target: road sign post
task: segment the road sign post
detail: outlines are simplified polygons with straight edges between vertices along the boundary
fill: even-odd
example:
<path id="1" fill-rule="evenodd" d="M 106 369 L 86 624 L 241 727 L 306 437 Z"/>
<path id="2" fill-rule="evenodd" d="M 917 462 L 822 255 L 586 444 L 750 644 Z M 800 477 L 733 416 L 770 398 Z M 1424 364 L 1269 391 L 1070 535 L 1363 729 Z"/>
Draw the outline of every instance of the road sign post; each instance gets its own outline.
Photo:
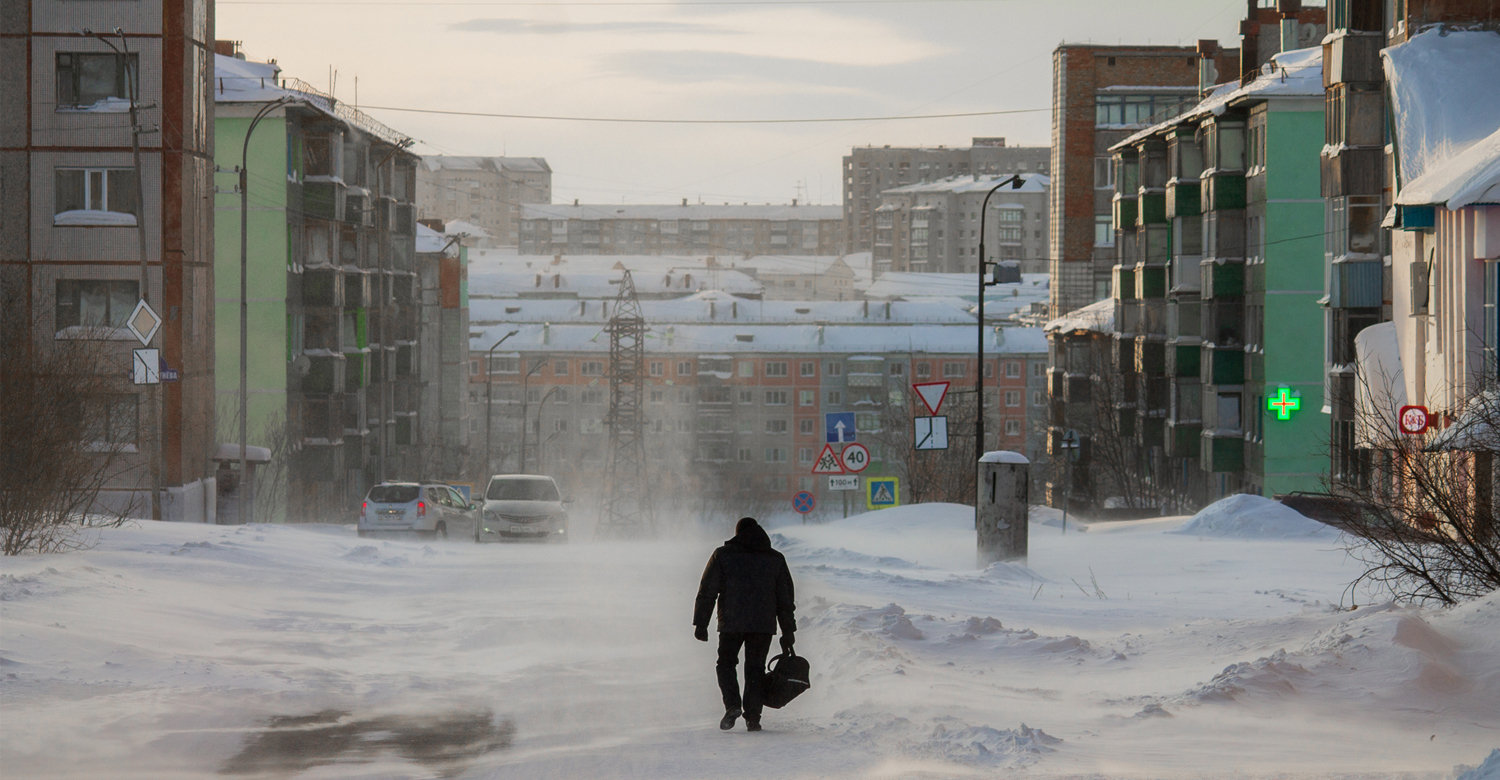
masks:
<path id="1" fill-rule="evenodd" d="M 1079 435 L 1075 429 L 1068 429 L 1062 439 L 1061 446 L 1066 455 L 1065 470 L 1065 482 L 1063 500 L 1062 534 L 1066 534 L 1066 526 L 1069 500 L 1071 489 L 1071 470 L 1073 462 L 1078 460 L 1081 452 Z"/>

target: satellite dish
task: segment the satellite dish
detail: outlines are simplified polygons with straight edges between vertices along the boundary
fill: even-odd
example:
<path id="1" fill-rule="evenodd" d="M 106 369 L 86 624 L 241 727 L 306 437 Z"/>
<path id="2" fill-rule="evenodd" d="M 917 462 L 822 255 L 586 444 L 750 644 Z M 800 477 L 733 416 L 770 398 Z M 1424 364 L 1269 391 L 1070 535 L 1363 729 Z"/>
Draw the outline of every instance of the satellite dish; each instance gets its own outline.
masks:
<path id="1" fill-rule="evenodd" d="M 300 354 L 292 360 L 292 366 L 299 376 L 305 376 L 309 373 L 311 366 L 311 359 L 305 354 Z"/>

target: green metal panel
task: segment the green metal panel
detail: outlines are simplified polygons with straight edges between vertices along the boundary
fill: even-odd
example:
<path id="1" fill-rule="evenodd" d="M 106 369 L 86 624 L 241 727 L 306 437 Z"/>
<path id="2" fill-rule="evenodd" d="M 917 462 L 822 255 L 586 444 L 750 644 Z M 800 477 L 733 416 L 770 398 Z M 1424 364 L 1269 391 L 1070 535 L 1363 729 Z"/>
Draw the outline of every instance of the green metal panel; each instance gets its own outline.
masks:
<path id="1" fill-rule="evenodd" d="M 1204 272 L 1205 289 L 1208 293 L 1204 298 L 1209 298 L 1242 296 L 1245 292 L 1243 264 L 1238 262 L 1228 262 L 1224 263 L 1205 263 L 1203 268 Z"/>
<path id="2" fill-rule="evenodd" d="M 355 310 L 356 346 L 361 349 L 365 349 L 369 346 L 368 337 L 368 309 L 364 308 L 359 308 Z"/>
<path id="3" fill-rule="evenodd" d="M 1166 200 L 1166 192 L 1144 192 L 1139 195 L 1138 202 L 1138 225 L 1163 223 L 1167 221 Z"/>
<path id="4" fill-rule="evenodd" d="M 1205 470 L 1212 472 L 1240 472 L 1244 470 L 1244 442 L 1243 438 L 1203 437 L 1202 463 Z"/>
<path id="5" fill-rule="evenodd" d="M 1246 208 L 1246 185 L 1244 176 L 1237 174 L 1217 174 L 1208 178 L 1204 187 L 1203 202 L 1207 210 L 1234 210 Z"/>
<path id="6" fill-rule="evenodd" d="M 1166 294 L 1167 281 L 1166 276 L 1166 268 L 1162 266 L 1142 266 L 1137 267 L 1138 278 L 1137 283 L 1137 298 L 1164 298 Z"/>
<path id="7" fill-rule="evenodd" d="M 1220 349 L 1204 348 L 1212 353 L 1211 364 L 1211 376 L 1204 379 L 1207 383 L 1217 385 L 1240 385 L 1244 383 L 1245 375 L 1245 352 L 1240 348 Z"/>
<path id="8" fill-rule="evenodd" d="M 1196 181 L 1170 183 L 1167 188 L 1166 199 L 1167 216 L 1172 217 L 1182 217 L 1199 216 L 1202 212 L 1200 198 L 1200 183 Z"/>
<path id="9" fill-rule="evenodd" d="M 1136 224 L 1137 205 L 1135 199 L 1131 198 L 1117 198 L 1114 202 L 1114 225 L 1118 227 L 1132 225 Z"/>
<path id="10" fill-rule="evenodd" d="M 1173 376 L 1187 378 L 1199 376 L 1201 362 L 1201 348 L 1196 345 L 1179 345 L 1174 347 L 1175 361 L 1175 369 Z"/>

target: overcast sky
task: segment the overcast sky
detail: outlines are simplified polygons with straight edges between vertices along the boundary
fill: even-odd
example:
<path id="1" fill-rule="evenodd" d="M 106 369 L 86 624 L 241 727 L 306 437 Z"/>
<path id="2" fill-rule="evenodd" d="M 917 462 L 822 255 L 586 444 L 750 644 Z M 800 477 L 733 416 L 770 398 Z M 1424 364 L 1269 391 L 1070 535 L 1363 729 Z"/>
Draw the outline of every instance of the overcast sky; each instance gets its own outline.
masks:
<path id="1" fill-rule="evenodd" d="M 928 0 L 845 3 L 714 3 L 607 5 L 608 0 L 517 3 L 471 0 L 340 5 L 280 4 L 256 0 L 217 2 L 217 37 L 241 41 L 249 59 L 279 61 L 285 73 L 327 90 L 330 68 L 336 69 L 338 98 L 360 105 L 539 115 L 685 119 L 811 118 L 1045 109 L 1003 116 L 831 124 L 729 126 L 609 124 L 426 115 L 369 108 L 369 114 L 420 141 L 416 152 L 546 157 L 554 171 L 554 202 L 663 203 L 680 201 L 840 203 L 840 158 L 856 145 L 966 145 L 973 136 L 1004 136 L 1009 145 L 1048 145 L 1052 50 L 1061 42 L 1186 44 L 1212 37 L 1234 46 L 1245 0 Z"/>

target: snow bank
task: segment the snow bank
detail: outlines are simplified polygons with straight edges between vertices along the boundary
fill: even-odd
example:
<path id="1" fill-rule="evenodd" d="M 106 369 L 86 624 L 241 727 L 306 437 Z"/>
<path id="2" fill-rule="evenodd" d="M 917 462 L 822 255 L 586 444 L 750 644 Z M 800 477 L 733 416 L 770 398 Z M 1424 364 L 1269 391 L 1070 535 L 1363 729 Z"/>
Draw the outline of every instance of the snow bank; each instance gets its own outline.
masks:
<path id="1" fill-rule="evenodd" d="M 1256 539 L 1285 539 L 1305 537 L 1330 538 L 1337 536 L 1339 532 L 1334 528 L 1308 518 L 1278 502 L 1252 494 L 1237 494 L 1212 504 L 1199 512 L 1188 522 L 1170 533 L 1223 538 Z"/>
<path id="2" fill-rule="evenodd" d="M 1500 780 L 1500 748 L 1493 750 L 1480 766 L 1468 770 L 1458 776 L 1455 780 Z"/>

